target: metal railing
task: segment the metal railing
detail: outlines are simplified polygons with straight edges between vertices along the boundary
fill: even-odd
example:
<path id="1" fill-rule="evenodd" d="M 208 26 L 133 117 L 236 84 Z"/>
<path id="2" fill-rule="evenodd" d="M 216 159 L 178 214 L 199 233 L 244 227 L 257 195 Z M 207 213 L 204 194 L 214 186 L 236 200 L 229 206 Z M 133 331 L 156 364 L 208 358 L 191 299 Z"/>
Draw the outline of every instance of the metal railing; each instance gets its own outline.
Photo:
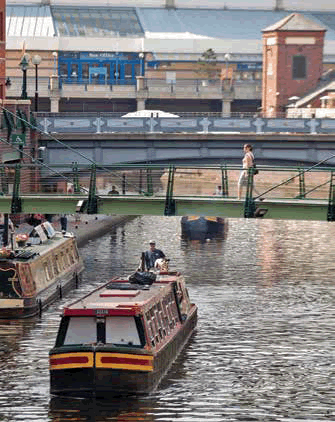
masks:
<path id="1" fill-rule="evenodd" d="M 86 165 L 74 163 L 70 164 L 46 164 L 37 159 L 35 163 L 25 164 L 0 164 L 0 194 L 8 194 L 12 192 L 11 187 L 15 182 L 15 172 L 19 170 L 20 192 L 26 194 L 44 194 L 51 193 L 72 195 L 76 193 L 89 193 L 89 182 L 93 172 L 97 175 L 96 195 L 107 195 L 114 185 L 121 195 L 133 195 L 138 194 L 164 196 L 166 191 L 169 168 L 166 164 L 134 164 L 102 165 L 96 164 Z M 255 198 L 264 196 L 268 199 L 314 199 L 327 200 L 329 193 L 329 185 L 334 168 L 315 165 L 311 167 L 299 167 L 257 166 L 259 173 L 253 177 L 254 193 Z M 220 196 L 227 198 L 236 198 L 238 194 L 238 181 L 241 170 L 240 166 L 224 164 L 220 165 L 174 165 L 174 183 L 173 194 L 178 196 L 191 197 L 201 196 L 210 197 L 217 194 L 215 189 L 219 186 L 224 187 Z M 76 184 L 77 192 L 73 189 Z"/>
<path id="2" fill-rule="evenodd" d="M 0 165 L 0 211 L 16 214 L 35 211 L 58 213 L 85 212 L 89 214 L 108 213 L 124 214 L 179 215 L 213 215 L 250 218 L 263 217 L 268 213 L 267 218 L 282 218 L 335 221 L 335 169 L 316 166 L 309 168 L 277 167 L 260 167 L 258 176 L 254 176 L 251 168 L 248 172 L 248 183 L 243 189 L 241 198 L 238 199 L 238 181 L 241 170 L 236 166 L 197 166 L 131 165 L 105 166 L 94 164 L 87 166 L 74 164 L 68 165 L 45 165 L 38 161 L 33 164 L 9 165 Z"/>

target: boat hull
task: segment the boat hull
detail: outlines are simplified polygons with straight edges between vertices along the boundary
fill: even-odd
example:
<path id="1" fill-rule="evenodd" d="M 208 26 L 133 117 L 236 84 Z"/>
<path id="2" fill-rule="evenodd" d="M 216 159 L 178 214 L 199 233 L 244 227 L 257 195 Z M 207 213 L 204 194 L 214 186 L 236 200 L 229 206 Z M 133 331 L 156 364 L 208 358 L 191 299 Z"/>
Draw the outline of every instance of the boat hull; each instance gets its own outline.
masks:
<path id="1" fill-rule="evenodd" d="M 71 235 L 64 236 L 61 232 L 55 232 L 50 239 L 46 237 L 44 241 L 37 239 L 37 242 L 18 249 L 6 251 L 6 256 L 2 255 L 0 259 L 0 318 L 25 318 L 40 314 L 42 310 L 64 295 L 70 290 L 78 285 L 84 266 L 83 261 L 79 254 L 75 238 Z M 39 233 L 45 232 L 42 226 Z M 31 236 L 31 242 L 36 238 Z"/>
<path id="2" fill-rule="evenodd" d="M 177 357 L 186 345 L 194 331 L 197 323 L 197 309 L 194 305 L 187 319 L 172 339 L 168 342 L 158 351 L 156 355 L 152 356 L 138 354 L 136 359 L 147 359 L 149 366 L 152 365 L 150 370 L 142 369 L 144 370 L 121 369 L 98 367 L 104 356 L 115 355 L 115 349 L 113 353 L 111 348 L 108 352 L 108 347 L 100 346 L 91 349 L 85 348 L 77 349 L 77 353 L 82 354 L 87 354 L 86 360 L 91 367 L 87 367 L 50 370 L 50 392 L 55 395 L 95 396 L 145 394 L 153 391 L 158 385 Z M 50 359 L 56 353 L 58 358 L 62 355 L 55 349 L 50 352 Z M 118 353 L 123 354 L 128 353 L 125 351 Z M 64 353 L 64 358 L 69 354 Z"/>
<path id="3" fill-rule="evenodd" d="M 222 234 L 224 230 L 224 220 L 218 217 L 212 218 L 201 217 L 195 218 L 183 216 L 181 222 L 182 235 L 187 238 L 191 240 L 197 240 L 204 241 L 207 239 L 211 239 L 216 236 Z"/>
<path id="4" fill-rule="evenodd" d="M 80 283 L 83 268 L 78 266 L 78 272 L 73 272 L 71 276 L 56 282 L 49 286 L 46 291 L 40 292 L 42 293 L 31 298 L 11 299 L 0 299 L 0 317 L 3 319 L 13 319 L 28 318 L 39 314 L 51 304 L 57 300 L 61 299 L 66 294 Z"/>

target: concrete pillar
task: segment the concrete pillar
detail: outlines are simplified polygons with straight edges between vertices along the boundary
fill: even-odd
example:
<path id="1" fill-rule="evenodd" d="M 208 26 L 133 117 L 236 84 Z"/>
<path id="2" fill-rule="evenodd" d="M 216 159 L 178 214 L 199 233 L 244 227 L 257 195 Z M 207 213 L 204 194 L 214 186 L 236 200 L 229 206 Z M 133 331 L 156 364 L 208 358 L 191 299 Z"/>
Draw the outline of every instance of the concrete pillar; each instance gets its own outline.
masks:
<path id="1" fill-rule="evenodd" d="M 231 113 L 231 100 L 222 100 L 222 117 L 230 117 Z"/>
<path id="2" fill-rule="evenodd" d="M 50 111 L 55 113 L 59 113 L 59 108 L 60 92 L 58 76 L 53 74 L 50 78 Z"/>
<path id="3" fill-rule="evenodd" d="M 54 113 L 58 113 L 59 111 L 59 97 L 50 97 L 50 112 Z"/>
<path id="4" fill-rule="evenodd" d="M 137 99 L 137 111 L 141 110 L 145 110 L 145 99 Z"/>
<path id="5" fill-rule="evenodd" d="M 137 91 L 141 91 L 144 90 L 144 77 L 142 76 L 138 76 L 136 77 L 137 83 Z"/>

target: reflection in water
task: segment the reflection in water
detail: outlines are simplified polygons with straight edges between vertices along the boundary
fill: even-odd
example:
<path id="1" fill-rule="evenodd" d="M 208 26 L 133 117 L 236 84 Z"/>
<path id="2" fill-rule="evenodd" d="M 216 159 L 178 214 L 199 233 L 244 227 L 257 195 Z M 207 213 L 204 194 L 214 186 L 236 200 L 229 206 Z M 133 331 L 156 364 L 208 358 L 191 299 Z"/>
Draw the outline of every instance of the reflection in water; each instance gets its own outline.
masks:
<path id="1" fill-rule="evenodd" d="M 114 397 L 101 399 L 93 398 L 81 399 L 61 397 L 54 397 L 50 400 L 49 409 L 49 416 L 52 421 L 79 421 L 92 422 L 103 421 L 132 422 L 137 421 L 154 422 L 155 418 L 150 407 L 150 400 L 141 400 L 133 397 L 127 400 Z"/>
<path id="2" fill-rule="evenodd" d="M 29 421 L 48 422 L 90 421 L 203 422 L 215 422 L 260 421 L 264 422 L 335 421 L 334 348 L 335 328 L 335 286 L 334 282 L 335 252 L 331 242 L 335 234 L 335 223 L 318 222 L 229 219 L 229 231 L 223 241 L 217 238 L 205 243 L 192 243 L 182 239 L 180 221 L 177 217 L 139 217 L 102 238 L 91 242 L 81 249 L 86 265 L 83 283 L 60 302 L 53 305 L 38 319 L 33 321 L 7 322 L 0 321 L 0 419 L 9 422 Z M 141 252 L 147 249 L 147 241 L 153 237 L 170 260 L 170 268 L 180 270 L 185 276 L 191 298 L 199 307 L 197 332 L 156 391 L 148 396 L 123 400 L 114 399 L 97 401 L 51 398 L 49 392 L 48 351 L 54 344 L 60 318 L 60 308 L 92 290 L 112 277 L 130 274 L 138 264 Z"/>

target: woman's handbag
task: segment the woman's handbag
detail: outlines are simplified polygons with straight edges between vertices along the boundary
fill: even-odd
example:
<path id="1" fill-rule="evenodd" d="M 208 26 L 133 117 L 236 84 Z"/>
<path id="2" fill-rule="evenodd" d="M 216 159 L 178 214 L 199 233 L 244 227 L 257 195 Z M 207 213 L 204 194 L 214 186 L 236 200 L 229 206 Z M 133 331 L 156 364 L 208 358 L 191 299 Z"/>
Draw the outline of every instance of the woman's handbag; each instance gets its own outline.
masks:
<path id="1" fill-rule="evenodd" d="M 259 171 L 257 168 L 255 163 L 253 163 L 253 174 L 256 175 L 260 172 Z"/>

